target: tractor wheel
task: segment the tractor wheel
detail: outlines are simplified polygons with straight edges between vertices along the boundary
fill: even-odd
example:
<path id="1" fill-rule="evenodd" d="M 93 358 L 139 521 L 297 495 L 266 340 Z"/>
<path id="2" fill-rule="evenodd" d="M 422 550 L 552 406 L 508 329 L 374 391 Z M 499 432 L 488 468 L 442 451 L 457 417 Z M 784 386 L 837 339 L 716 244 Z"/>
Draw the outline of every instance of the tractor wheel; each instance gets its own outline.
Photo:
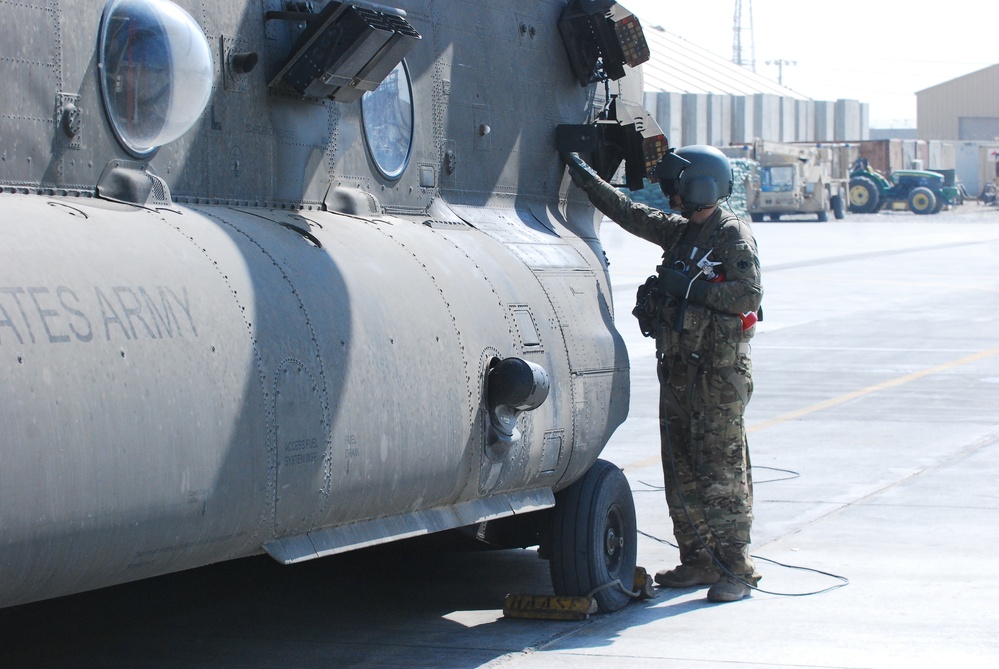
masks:
<path id="1" fill-rule="evenodd" d="M 924 215 L 934 213 L 937 203 L 937 199 L 933 191 L 928 188 L 920 186 L 911 190 L 908 197 L 908 202 L 910 210 L 917 214 Z"/>
<path id="2" fill-rule="evenodd" d="M 936 194 L 937 200 L 936 206 L 934 208 L 932 213 L 935 214 L 940 212 L 945 206 L 946 202 L 942 194 Z"/>
<path id="3" fill-rule="evenodd" d="M 845 216 L 843 199 L 841 195 L 835 195 L 830 198 L 831 206 L 835 219 L 842 220 Z"/>
<path id="4" fill-rule="evenodd" d="M 854 213 L 872 213 L 877 211 L 880 199 L 880 194 L 877 184 L 870 178 L 863 176 L 857 176 L 850 179 L 849 195 L 850 201 L 849 210 Z"/>

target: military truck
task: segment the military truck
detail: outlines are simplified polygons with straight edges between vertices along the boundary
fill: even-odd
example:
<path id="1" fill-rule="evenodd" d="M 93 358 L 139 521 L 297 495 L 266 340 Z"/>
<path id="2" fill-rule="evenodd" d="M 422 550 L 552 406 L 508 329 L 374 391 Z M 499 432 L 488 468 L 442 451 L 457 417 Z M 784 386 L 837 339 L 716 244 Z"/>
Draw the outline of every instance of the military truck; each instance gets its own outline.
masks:
<path id="1" fill-rule="evenodd" d="M 783 143 L 758 139 L 754 143 L 729 147 L 723 150 L 731 157 L 752 158 L 757 164 L 745 179 L 746 207 L 752 221 L 758 222 L 767 217 L 778 221 L 782 216 L 815 214 L 820 222 L 827 221 L 829 211 L 838 219 L 844 218 L 847 195 L 849 155 L 849 145 L 824 145 Z"/>

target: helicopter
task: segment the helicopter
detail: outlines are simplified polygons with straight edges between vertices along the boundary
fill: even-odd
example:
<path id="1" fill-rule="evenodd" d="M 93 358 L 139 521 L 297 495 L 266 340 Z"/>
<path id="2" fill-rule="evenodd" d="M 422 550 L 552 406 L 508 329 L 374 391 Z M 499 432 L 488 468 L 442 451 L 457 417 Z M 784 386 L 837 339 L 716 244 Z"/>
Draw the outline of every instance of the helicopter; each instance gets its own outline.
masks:
<path id="1" fill-rule="evenodd" d="M 550 561 L 555 593 L 594 596 L 605 612 L 629 602 L 636 556 L 634 505 L 622 470 L 598 457 L 629 406 L 629 357 L 614 322 L 607 262 L 599 241 L 600 217 L 568 178 L 557 149 L 586 151 L 601 174 L 634 189 L 666 143 L 642 105 L 641 61 L 649 55 L 637 17 L 610 0 L 395 0 L 385 3 L 270 0 L 62 0 L 6 6 L 3 70 L 9 92 L 0 105 L 0 483 L 0 606 L 13 606 L 263 553 L 288 564 L 448 530 L 497 547 L 535 547 Z"/>

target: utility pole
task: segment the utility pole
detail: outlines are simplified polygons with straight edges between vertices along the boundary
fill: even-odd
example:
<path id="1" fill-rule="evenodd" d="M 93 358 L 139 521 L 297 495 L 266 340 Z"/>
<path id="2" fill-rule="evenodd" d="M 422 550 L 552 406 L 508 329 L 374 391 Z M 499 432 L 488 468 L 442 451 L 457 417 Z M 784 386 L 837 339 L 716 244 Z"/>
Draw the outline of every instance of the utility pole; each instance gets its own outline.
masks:
<path id="1" fill-rule="evenodd" d="M 741 66 L 748 66 L 751 70 L 755 72 L 755 44 L 752 13 L 752 0 L 748 0 L 748 27 L 750 54 L 750 60 L 747 62 L 743 55 L 743 51 L 742 36 L 744 31 L 743 24 L 743 0 L 735 0 L 733 23 L 733 49 L 732 62 Z"/>
<path id="2" fill-rule="evenodd" d="M 778 84 L 783 85 L 783 65 L 795 66 L 797 64 L 796 61 L 780 59 L 771 61 L 770 60 L 766 61 L 767 66 L 772 64 L 778 66 Z"/>

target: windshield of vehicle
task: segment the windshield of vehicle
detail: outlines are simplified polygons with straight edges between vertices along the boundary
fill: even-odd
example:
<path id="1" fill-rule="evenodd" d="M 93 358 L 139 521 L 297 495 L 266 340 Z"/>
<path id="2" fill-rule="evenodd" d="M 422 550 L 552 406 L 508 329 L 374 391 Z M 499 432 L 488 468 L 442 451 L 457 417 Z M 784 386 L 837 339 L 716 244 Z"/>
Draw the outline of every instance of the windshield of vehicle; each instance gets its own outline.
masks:
<path id="1" fill-rule="evenodd" d="M 761 179 L 761 190 L 765 192 L 787 192 L 793 190 L 794 182 L 794 167 L 789 166 L 771 166 L 762 168 Z"/>

